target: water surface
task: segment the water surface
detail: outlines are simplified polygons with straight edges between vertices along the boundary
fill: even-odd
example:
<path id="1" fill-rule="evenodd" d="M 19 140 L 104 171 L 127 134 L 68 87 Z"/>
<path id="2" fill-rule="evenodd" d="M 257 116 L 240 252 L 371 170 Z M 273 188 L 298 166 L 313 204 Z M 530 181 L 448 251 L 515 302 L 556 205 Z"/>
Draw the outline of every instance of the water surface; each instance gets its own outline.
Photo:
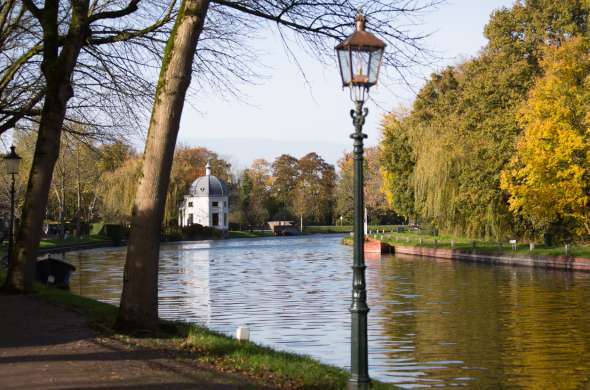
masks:
<path id="1" fill-rule="evenodd" d="M 493 266 L 406 256 L 384 256 L 367 260 L 369 319 L 370 373 L 373 378 L 393 383 L 403 388 L 448 387 L 486 388 L 575 389 L 590 387 L 590 274 Z M 351 248 L 340 244 L 341 235 L 315 235 L 298 237 L 245 239 L 167 244 L 162 246 L 160 265 L 160 317 L 199 323 L 231 335 L 239 325 L 249 324 L 253 341 L 281 349 L 311 355 L 324 362 L 344 367 L 349 366 L 350 342 Z M 125 250 L 120 248 L 102 249 L 67 253 L 67 259 L 79 268 L 72 281 L 72 290 L 83 295 L 114 304 L 119 302 Z"/>

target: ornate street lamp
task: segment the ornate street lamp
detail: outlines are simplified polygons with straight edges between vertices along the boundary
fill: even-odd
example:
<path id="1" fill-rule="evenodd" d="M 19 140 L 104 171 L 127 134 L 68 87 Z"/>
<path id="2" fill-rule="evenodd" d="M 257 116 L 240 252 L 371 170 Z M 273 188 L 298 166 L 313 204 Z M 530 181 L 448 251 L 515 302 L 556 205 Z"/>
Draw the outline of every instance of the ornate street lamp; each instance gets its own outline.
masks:
<path id="1" fill-rule="evenodd" d="M 355 104 L 355 109 L 351 111 L 355 131 L 351 136 L 354 142 L 354 245 L 352 305 L 350 309 L 352 322 L 351 347 L 351 378 L 349 382 L 349 389 L 367 389 L 370 381 L 368 367 L 367 316 L 369 309 L 367 304 L 365 274 L 363 218 L 364 203 L 363 194 L 364 181 L 363 176 L 363 139 L 368 136 L 361 132 L 369 109 L 363 107 L 365 101 L 368 96 L 369 89 L 377 83 L 385 47 L 385 43 L 369 32 L 365 31 L 365 17 L 360 10 L 356 17 L 356 31 L 337 46 L 336 49 L 343 87 L 349 87 L 351 98 Z"/>
<path id="2" fill-rule="evenodd" d="M 15 177 L 18 173 L 21 160 L 21 157 L 16 154 L 15 147 L 13 144 L 10 148 L 10 152 L 3 158 L 7 174 L 11 175 L 11 189 L 10 193 L 11 197 L 10 216 L 9 227 L 9 237 L 7 258 L 8 260 L 8 266 L 10 266 L 12 258 L 13 243 L 14 237 L 14 225 L 15 191 Z"/>

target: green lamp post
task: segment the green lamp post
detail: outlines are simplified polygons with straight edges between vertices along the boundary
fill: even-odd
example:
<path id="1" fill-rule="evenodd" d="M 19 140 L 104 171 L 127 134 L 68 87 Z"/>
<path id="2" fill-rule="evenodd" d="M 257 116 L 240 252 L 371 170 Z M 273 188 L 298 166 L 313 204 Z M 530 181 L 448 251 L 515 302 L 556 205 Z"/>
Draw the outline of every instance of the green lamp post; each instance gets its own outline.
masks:
<path id="1" fill-rule="evenodd" d="M 8 251 L 7 252 L 8 266 L 10 266 L 12 259 L 12 254 L 14 242 L 14 222 L 15 194 L 15 177 L 18 173 L 21 160 L 21 157 L 17 155 L 15 149 L 14 145 L 10 147 L 10 152 L 3 158 L 7 174 L 11 175 L 11 188 L 10 192 L 11 198 L 9 229 Z"/>
<path id="2" fill-rule="evenodd" d="M 359 11 L 356 17 L 356 31 L 335 47 L 337 55 L 343 87 L 349 87 L 350 95 L 355 104 L 355 108 L 350 113 L 353 120 L 355 131 L 351 136 L 354 141 L 354 226 L 352 304 L 350 309 L 352 325 L 351 344 L 351 378 L 348 384 L 348 389 L 367 389 L 370 382 L 368 366 L 367 316 L 369 309 L 367 303 L 365 274 L 363 218 L 364 203 L 363 194 L 364 181 L 363 176 L 363 140 L 368 136 L 362 130 L 369 109 L 363 107 L 371 87 L 377 84 L 380 69 L 385 48 L 385 43 L 369 32 L 365 31 L 365 16 Z"/>

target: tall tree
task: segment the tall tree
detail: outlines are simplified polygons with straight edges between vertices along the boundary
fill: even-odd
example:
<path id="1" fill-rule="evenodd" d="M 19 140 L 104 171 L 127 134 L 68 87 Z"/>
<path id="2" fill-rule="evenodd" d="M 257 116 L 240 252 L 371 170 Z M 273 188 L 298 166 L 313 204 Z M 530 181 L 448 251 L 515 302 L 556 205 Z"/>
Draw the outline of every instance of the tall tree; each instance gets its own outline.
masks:
<path id="1" fill-rule="evenodd" d="M 90 0 L 73 0 L 67 7 L 58 0 L 45 0 L 42 7 L 33 0 L 23 0 L 22 4 L 35 20 L 41 31 L 41 43 L 29 49 L 41 53 L 42 61 L 40 67 L 44 82 L 43 98 L 38 135 L 23 207 L 21 223 L 18 229 L 12 262 L 9 267 L 5 287 L 8 291 L 29 292 L 32 288 L 37 248 L 39 243 L 54 167 L 59 155 L 61 136 L 69 100 L 74 96 L 73 78 L 80 54 L 83 47 L 90 44 L 97 35 L 106 34 L 100 38 L 110 43 L 137 35 L 134 31 L 121 31 L 127 27 L 124 22 L 119 23 L 111 21 L 123 18 L 134 13 L 138 7 L 139 0 L 131 0 L 120 8 L 115 8 L 120 4 L 110 2 L 90 4 Z M 20 67 L 18 59 L 13 65 Z"/>
<path id="2" fill-rule="evenodd" d="M 297 183 L 296 192 L 297 205 L 295 214 L 308 220 L 308 222 L 318 224 L 332 224 L 334 219 L 333 212 L 335 201 L 334 193 L 336 178 L 334 166 L 325 162 L 317 153 L 313 152 L 302 157 L 298 162 L 299 179 Z"/>
<path id="3" fill-rule="evenodd" d="M 276 201 L 279 210 L 283 215 L 289 209 L 299 177 L 298 166 L 298 160 L 291 155 L 283 154 L 275 159 L 272 165 L 272 195 Z M 283 218 L 287 217 L 285 214 Z"/>
<path id="4" fill-rule="evenodd" d="M 122 298 L 119 313 L 119 325 L 155 326 L 157 317 L 157 293 L 159 234 L 178 126 L 190 75 L 192 63 L 199 36 L 202 32 L 210 1 L 183 0 L 175 25 L 169 39 L 163 63 L 145 149 L 141 181 L 139 185 L 133 215 Z M 330 52 L 335 39 L 341 39 L 348 35 L 355 7 L 347 1 L 308 2 L 290 1 L 271 2 L 258 0 L 244 1 L 212 0 L 211 14 L 223 15 L 219 20 L 226 25 L 248 28 L 264 26 L 268 21 L 299 34 L 306 46 L 316 54 L 325 55 Z M 387 53 L 386 62 L 401 70 L 403 65 L 416 62 L 423 53 L 419 44 L 419 38 L 410 36 L 401 29 L 393 27 L 390 22 L 392 15 L 411 17 L 437 1 L 392 1 L 369 3 L 366 12 L 379 34 L 397 49 Z"/>
<path id="5" fill-rule="evenodd" d="M 174 152 L 185 96 L 191 80 L 193 58 L 209 6 L 209 0 L 183 0 L 166 47 L 145 147 L 140 181 L 136 192 L 131 221 L 132 227 L 129 238 L 125 265 L 123 289 L 117 322 L 119 327 L 156 327 L 158 318 L 158 275 L 160 240 L 160 233 Z"/>
<path id="6" fill-rule="evenodd" d="M 511 210 L 529 220 L 536 229 L 545 230 L 554 222 L 569 219 L 575 220 L 585 234 L 590 234 L 590 135 L 588 129 L 590 122 L 590 64 L 589 45 L 585 39 L 578 37 L 566 42 L 561 42 L 561 47 L 549 47 L 543 61 L 544 75 L 530 92 L 529 98 L 522 108 L 520 119 L 524 131 L 518 143 L 517 152 L 511 163 L 502 173 L 502 188 L 510 193 L 509 205 Z"/>
<path id="7" fill-rule="evenodd" d="M 408 220 L 408 221 L 416 216 L 413 178 L 415 164 L 413 151 L 406 132 L 407 128 L 403 126 L 394 114 L 391 113 L 385 116 L 382 125 L 382 141 L 380 145 L 380 163 L 383 180 L 382 189 L 388 204 L 394 211 Z"/>
<path id="8" fill-rule="evenodd" d="M 368 147 L 365 151 L 364 167 L 363 167 L 365 180 L 364 185 L 364 191 L 365 205 L 367 209 L 369 222 L 377 224 L 386 223 L 397 220 L 397 217 L 388 203 L 386 197 L 383 173 L 381 168 L 380 151 L 378 147 Z M 340 171 L 336 189 L 336 217 L 340 217 L 348 223 L 352 223 L 353 211 L 353 158 L 352 153 L 346 153 L 338 162 Z"/>

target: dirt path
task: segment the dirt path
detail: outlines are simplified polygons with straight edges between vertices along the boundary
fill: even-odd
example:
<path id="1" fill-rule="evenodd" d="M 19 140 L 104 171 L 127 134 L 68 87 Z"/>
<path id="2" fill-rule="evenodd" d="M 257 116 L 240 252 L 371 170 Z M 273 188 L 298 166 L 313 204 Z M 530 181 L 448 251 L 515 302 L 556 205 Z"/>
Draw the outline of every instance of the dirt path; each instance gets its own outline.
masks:
<path id="1" fill-rule="evenodd" d="M 112 339 L 99 337 L 87 324 L 85 319 L 76 313 L 48 304 L 30 296 L 14 296 L 0 295 L 0 389 L 6 390 L 19 389 L 186 389 L 260 389 L 242 378 L 231 374 L 221 374 L 198 366 L 187 358 L 170 352 L 147 349 L 132 349 Z"/>

